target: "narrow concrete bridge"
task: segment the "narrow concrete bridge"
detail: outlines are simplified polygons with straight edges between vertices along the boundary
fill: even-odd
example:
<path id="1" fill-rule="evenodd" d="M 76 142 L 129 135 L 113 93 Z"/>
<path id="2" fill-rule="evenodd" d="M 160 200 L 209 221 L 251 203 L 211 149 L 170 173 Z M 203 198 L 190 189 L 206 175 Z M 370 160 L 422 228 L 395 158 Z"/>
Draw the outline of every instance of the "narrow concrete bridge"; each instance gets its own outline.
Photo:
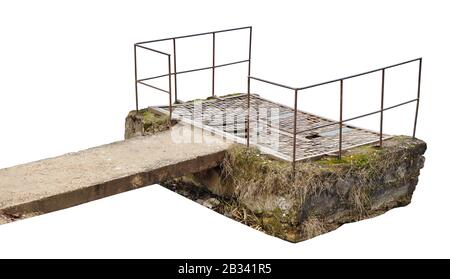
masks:
<path id="1" fill-rule="evenodd" d="M 180 124 L 173 126 L 172 131 L 165 131 L 151 136 L 139 137 L 96 147 L 81 151 L 8 168 L 0 170 L 0 224 L 73 206 L 130 190 L 160 182 L 172 178 L 207 169 L 219 165 L 229 144 L 222 139 L 208 134 L 202 134 L 201 129 L 193 128 L 196 138 L 203 138 L 204 143 L 178 143 L 173 141 L 171 132 L 180 134 L 186 126 Z"/>

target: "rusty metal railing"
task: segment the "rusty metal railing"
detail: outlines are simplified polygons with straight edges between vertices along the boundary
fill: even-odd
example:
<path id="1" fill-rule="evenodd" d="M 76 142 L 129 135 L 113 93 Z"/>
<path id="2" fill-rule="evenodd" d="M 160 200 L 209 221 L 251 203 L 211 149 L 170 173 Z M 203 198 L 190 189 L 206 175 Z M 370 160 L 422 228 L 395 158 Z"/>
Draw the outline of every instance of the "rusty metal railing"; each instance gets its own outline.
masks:
<path id="1" fill-rule="evenodd" d="M 422 57 L 410 60 L 388 66 L 365 72 L 328 81 L 302 87 L 293 87 L 259 78 L 248 75 L 247 108 L 247 146 L 250 146 L 250 86 L 251 80 L 267 83 L 272 85 L 291 90 L 294 92 L 294 116 L 293 137 L 292 164 L 295 171 L 297 135 L 303 133 L 322 128 L 334 125 L 339 124 L 339 142 L 338 157 L 341 158 L 342 153 L 343 123 L 380 113 L 379 142 L 381 148 L 383 145 L 383 115 L 384 111 L 390 110 L 416 101 L 416 107 L 412 137 L 415 138 L 416 134 L 417 122 L 420 99 L 422 63 Z M 297 119 L 298 97 L 298 92 L 303 90 L 328 84 L 338 82 L 339 82 L 340 86 L 339 118 L 338 122 L 321 125 L 306 129 L 297 131 Z M 369 74 L 381 71 L 381 79 L 380 110 L 374 111 L 346 119 L 343 119 L 343 108 L 344 86 L 344 81 L 350 79 Z M 386 70 L 392 68 L 419 61 L 418 70 L 418 74 L 417 97 L 413 99 L 388 107 L 384 107 L 385 79 L 385 74 Z"/>
<path id="2" fill-rule="evenodd" d="M 215 69 L 218 68 L 243 63 L 248 63 L 248 76 L 250 76 L 251 64 L 252 29 L 251 25 L 246 27 L 243 27 L 221 30 L 187 35 L 167 38 L 140 42 L 134 44 L 134 58 L 135 80 L 135 91 L 136 111 L 139 111 L 139 105 L 138 84 L 140 84 L 165 93 L 169 94 L 169 117 L 172 118 L 172 75 L 174 78 L 174 88 L 175 102 L 179 101 L 177 90 L 177 75 L 199 71 L 208 70 L 212 70 L 212 96 L 215 96 Z M 201 36 L 205 36 L 208 35 L 212 35 L 212 64 L 211 66 L 187 70 L 177 72 L 176 44 L 177 40 L 187 38 Z M 216 65 L 216 34 L 241 30 L 245 30 L 246 29 L 250 30 L 249 31 L 248 59 L 230 62 L 228 63 Z M 138 79 L 137 59 L 136 48 L 141 48 L 152 52 L 167 56 L 168 60 L 168 73 L 166 74 L 159 75 L 146 78 Z M 173 73 L 171 67 L 172 55 L 143 45 L 165 41 L 169 41 L 172 40 L 173 52 Z M 164 77 L 168 77 L 169 86 L 167 90 L 147 83 L 147 81 Z"/>
<path id="3" fill-rule="evenodd" d="M 302 87 L 294 87 L 251 76 L 252 33 L 252 26 L 242 27 L 194 34 L 140 42 L 134 44 L 135 89 L 136 112 L 139 108 L 138 84 L 143 85 L 159 91 L 169 94 L 169 117 L 172 118 L 172 75 L 174 79 L 174 88 L 175 102 L 179 101 L 177 91 L 177 75 L 199 71 L 210 70 L 212 75 L 211 95 L 215 97 L 215 69 L 241 63 L 248 63 L 247 88 L 246 145 L 250 147 L 250 92 L 252 80 L 266 83 L 294 91 L 294 119 L 293 132 L 292 163 L 294 170 L 297 156 L 297 135 L 329 126 L 335 125 L 339 124 L 339 143 L 338 156 L 341 157 L 342 153 L 343 129 L 343 123 L 380 113 L 379 140 L 379 146 L 383 147 L 383 134 L 384 112 L 416 101 L 413 134 L 412 135 L 414 139 L 416 135 L 417 122 L 420 98 L 422 63 L 422 58 L 418 58 L 357 74 Z M 297 123 L 298 101 L 298 93 L 303 90 L 328 84 L 334 83 L 339 82 L 340 88 L 339 92 L 340 96 L 339 107 L 339 121 L 298 131 Z M 343 120 L 344 81 L 361 76 L 377 72 L 381 72 L 381 80 L 380 109 Z M 417 97 L 413 99 L 388 107 L 384 107 L 385 81 L 385 70 L 414 62 L 419 62 L 418 76 Z M 178 39 L 211 35 L 212 43 L 212 57 L 211 66 L 181 71 L 177 71 L 176 43 Z M 248 59 L 216 65 L 216 34 L 241 30 L 246 30 L 246 28 L 249 32 Z M 168 73 L 150 77 L 138 79 L 137 57 L 136 52 L 137 48 L 141 48 L 158 54 L 167 56 L 168 62 Z M 173 55 L 145 46 L 148 44 L 172 40 Z M 167 90 L 147 83 L 148 81 L 164 77 L 168 77 L 169 86 Z M 173 56 L 173 72 L 171 64 Z"/>

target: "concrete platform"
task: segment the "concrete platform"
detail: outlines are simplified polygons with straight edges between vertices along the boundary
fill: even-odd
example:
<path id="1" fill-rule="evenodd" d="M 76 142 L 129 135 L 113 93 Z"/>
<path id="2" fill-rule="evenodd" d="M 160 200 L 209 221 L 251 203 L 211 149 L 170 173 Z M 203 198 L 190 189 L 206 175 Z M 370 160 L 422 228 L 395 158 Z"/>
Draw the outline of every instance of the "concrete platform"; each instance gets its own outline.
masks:
<path id="1" fill-rule="evenodd" d="M 167 179 L 180 176 L 214 167 L 222 161 L 225 151 L 229 144 L 220 138 L 205 134 L 199 129 L 190 130 L 197 139 L 201 138 L 204 142 L 192 143 L 178 143 L 173 140 L 173 135 L 180 135 L 187 127 L 179 124 L 173 127 L 171 131 L 166 131 L 150 136 L 136 138 L 100 146 L 81 151 L 8 168 L 0 170 L 0 224 L 27 217 L 62 209 L 148 185 L 154 184 Z"/>

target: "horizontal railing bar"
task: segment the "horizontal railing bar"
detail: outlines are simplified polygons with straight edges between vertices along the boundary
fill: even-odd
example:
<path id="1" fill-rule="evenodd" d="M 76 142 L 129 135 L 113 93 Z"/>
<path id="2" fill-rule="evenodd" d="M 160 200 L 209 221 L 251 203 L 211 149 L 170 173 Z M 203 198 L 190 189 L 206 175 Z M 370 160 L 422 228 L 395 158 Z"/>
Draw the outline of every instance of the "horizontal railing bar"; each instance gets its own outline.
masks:
<path id="1" fill-rule="evenodd" d="M 234 31 L 253 28 L 251 26 L 247 26 L 245 27 L 241 27 L 229 29 L 227 29 L 215 31 L 200 33 L 188 35 L 179 36 L 161 39 L 146 41 L 136 43 L 136 45 L 151 43 L 169 40 L 186 38 L 205 35 L 216 33 L 220 33 Z"/>
<path id="2" fill-rule="evenodd" d="M 214 68 L 216 68 L 228 66 L 241 63 L 249 62 L 248 58 L 247 60 L 244 60 L 233 62 L 217 65 L 213 67 L 213 66 L 206 67 L 189 70 L 175 72 L 171 73 L 171 75 L 188 73 L 197 71 L 206 70 Z M 164 75 L 160 75 L 142 79 L 138 80 L 139 81 L 145 81 L 158 78 L 169 76 L 169 74 L 162 74 Z"/>
<path id="3" fill-rule="evenodd" d="M 166 77 L 170 75 L 168 74 L 162 74 L 164 75 L 160 75 L 147 78 L 141 79 L 138 80 L 138 82 L 146 81 L 159 78 Z M 173 72 L 172 75 L 174 74 Z"/>
<path id="4" fill-rule="evenodd" d="M 405 102 L 388 107 L 384 108 L 383 110 L 379 110 L 375 111 L 365 114 L 346 119 L 342 121 L 342 123 L 348 122 L 354 120 L 365 117 L 375 114 L 382 112 L 380 111 L 385 111 L 401 106 L 414 102 L 418 100 L 418 98 L 417 98 Z M 298 134 L 306 132 L 313 130 L 330 126 L 337 125 L 340 123 L 339 121 L 336 122 L 318 126 L 300 131 L 296 133 Z"/>
<path id="5" fill-rule="evenodd" d="M 349 79 L 372 73 L 383 70 L 383 69 L 387 69 L 391 68 L 410 63 L 421 60 L 423 58 L 418 58 L 414 59 L 399 63 L 380 68 L 373 70 L 345 77 L 328 81 L 315 84 L 303 87 L 296 88 L 299 90 L 302 90 L 311 88 L 319 86 L 336 82 L 343 80 Z"/>
<path id="6" fill-rule="evenodd" d="M 381 110 L 376 111 L 362 115 L 354 117 L 347 119 L 344 121 L 342 122 L 346 122 L 354 120 L 368 116 L 378 113 L 382 112 L 380 111 L 385 111 L 401 106 L 417 101 L 419 99 L 415 98 L 417 99 L 414 99 L 398 104 L 385 108 Z"/>
<path id="7" fill-rule="evenodd" d="M 199 71 L 211 69 L 214 67 L 211 66 L 206 67 L 198 68 L 194 69 L 181 71 L 177 72 L 177 74 L 181 74 L 194 72 Z M 172 74 L 174 74 L 173 72 Z"/>
<path id="8" fill-rule="evenodd" d="M 250 60 L 242 60 L 240 61 L 232 62 L 224 64 L 217 65 L 213 67 L 214 66 L 210 66 L 196 69 L 181 71 L 180 71 L 175 74 L 182 74 L 187 73 L 204 70 L 208 70 L 209 69 L 222 67 L 236 64 L 248 62 Z M 174 74 L 173 72 L 172 74 Z"/>
<path id="9" fill-rule="evenodd" d="M 296 90 L 296 88 L 281 84 L 273 82 L 259 78 L 253 77 L 254 76 L 249 76 L 250 79 L 252 79 L 266 83 L 281 87 L 288 89 L 295 90 Z"/>
<path id="10" fill-rule="evenodd" d="M 251 26 L 247 26 L 243 27 L 240 27 L 228 29 L 226 29 L 210 32 L 211 33 L 220 33 L 234 31 L 246 29 L 250 29 L 253 27 Z"/>
<path id="11" fill-rule="evenodd" d="M 144 49 L 152 51 L 158 53 L 165 55 L 170 56 L 170 54 L 157 50 L 147 47 L 136 44 L 136 46 Z"/>
<path id="12" fill-rule="evenodd" d="M 137 81 L 137 83 L 144 85 L 157 90 L 170 94 L 170 92 L 168 91 L 155 86 L 147 84 L 141 81 Z"/>
<path id="13" fill-rule="evenodd" d="M 241 63 L 245 63 L 251 61 L 248 59 L 244 60 L 243 60 L 232 62 L 226 63 L 224 64 L 216 65 L 215 68 L 223 67 L 232 65 Z"/>

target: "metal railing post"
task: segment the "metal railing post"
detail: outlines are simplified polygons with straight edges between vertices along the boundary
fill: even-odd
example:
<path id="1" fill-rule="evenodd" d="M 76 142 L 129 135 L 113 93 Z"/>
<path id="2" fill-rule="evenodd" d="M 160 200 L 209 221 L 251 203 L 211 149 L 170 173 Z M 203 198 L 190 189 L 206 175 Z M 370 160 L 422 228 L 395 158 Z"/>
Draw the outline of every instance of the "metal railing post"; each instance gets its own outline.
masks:
<path id="1" fill-rule="evenodd" d="M 381 99 L 380 118 L 380 134 L 379 143 L 380 149 L 383 145 L 383 120 L 384 114 L 383 116 L 384 110 L 384 97 L 385 79 L 385 69 L 382 69 L 382 75 L 381 94 Z"/>
<path id="2" fill-rule="evenodd" d="M 172 90 L 171 67 L 171 57 L 172 56 L 168 55 L 168 66 L 169 76 L 168 74 L 169 80 L 169 125 L 171 128 L 172 112 Z"/>
<path id="3" fill-rule="evenodd" d="M 247 88 L 247 128 L 247 147 L 251 146 L 250 145 L 250 94 L 251 66 L 251 55 L 252 35 L 252 27 L 250 27 L 249 36 L 249 44 L 248 63 L 248 69 Z"/>
<path id="4" fill-rule="evenodd" d="M 136 112 L 138 112 L 138 107 L 139 109 L 138 102 L 138 89 L 137 72 L 137 63 L 136 44 L 134 46 L 134 62 L 135 80 L 135 98 Z"/>
<path id="5" fill-rule="evenodd" d="M 248 76 L 251 76 L 251 60 L 252 44 L 252 27 L 250 27 L 249 32 L 249 46 L 248 63 Z M 250 81 L 248 84 L 248 88 L 250 85 Z M 248 90 L 249 91 L 250 91 L 249 87 Z"/>
<path id="6" fill-rule="evenodd" d="M 343 79 L 341 79 L 340 82 L 340 113 L 339 132 L 339 151 L 338 158 L 341 159 L 342 153 L 342 136 L 343 118 Z"/>
<path id="7" fill-rule="evenodd" d="M 297 130 L 297 112 L 298 94 L 298 89 L 295 89 L 294 111 L 294 117 L 293 136 L 293 159 L 292 164 L 293 172 L 295 173 L 296 152 L 296 148 Z"/>
<path id="8" fill-rule="evenodd" d="M 174 84 L 175 102 L 179 101 L 178 100 L 177 93 L 177 75 L 176 58 L 176 40 L 177 39 L 173 38 L 173 47 L 174 65 Z"/>
<path id="9" fill-rule="evenodd" d="M 215 34 L 214 32 L 212 33 L 213 37 L 213 42 L 212 59 L 212 95 L 214 98 L 215 94 Z"/>
<path id="10" fill-rule="evenodd" d="M 418 83 L 417 96 L 416 107 L 415 116 L 413 132 L 413 137 L 415 140 L 416 136 L 416 131 L 418 114 L 420 98 L 421 85 L 421 81 L 422 63 L 422 58 L 420 58 L 419 60 L 419 64 Z"/>
<path id="11" fill-rule="evenodd" d="M 250 145 L 250 77 L 249 75 L 247 82 L 247 117 L 246 125 L 247 143 L 247 147 L 251 146 Z"/>

